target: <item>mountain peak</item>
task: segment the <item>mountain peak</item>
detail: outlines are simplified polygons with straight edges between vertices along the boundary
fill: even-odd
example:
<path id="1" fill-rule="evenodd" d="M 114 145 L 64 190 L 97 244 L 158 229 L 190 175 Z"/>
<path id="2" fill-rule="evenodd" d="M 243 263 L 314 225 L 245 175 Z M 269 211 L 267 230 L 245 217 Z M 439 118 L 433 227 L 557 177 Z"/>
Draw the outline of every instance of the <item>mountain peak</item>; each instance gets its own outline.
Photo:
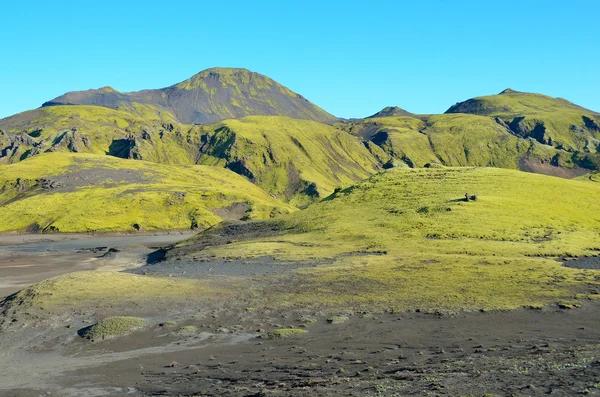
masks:
<path id="1" fill-rule="evenodd" d="M 187 124 L 200 123 L 204 124 L 217 122 L 226 119 L 233 119 L 256 115 L 288 116 L 292 118 L 311 120 L 328 123 L 334 123 L 338 119 L 311 103 L 303 97 L 264 75 L 241 68 L 228 68 L 217 67 L 204 70 L 182 82 L 162 89 L 125 93 L 121 93 L 109 87 L 93 90 L 67 93 L 44 104 L 43 106 L 70 105 L 92 105 L 118 109 L 126 108 L 135 109 L 135 104 L 153 105 L 162 111 L 171 112 L 178 121 Z"/>
<path id="2" fill-rule="evenodd" d="M 521 92 L 511 89 L 512 88 L 508 88 L 499 93 L 499 95 L 508 94 L 514 94 L 519 93 Z"/>
<path id="3" fill-rule="evenodd" d="M 406 116 L 412 116 L 413 114 L 397 106 L 390 106 L 386 107 L 380 111 L 366 118 L 390 117 L 397 116 L 395 117 Z"/>
<path id="4" fill-rule="evenodd" d="M 251 80 L 261 80 L 270 84 L 278 84 L 267 77 L 244 68 L 231 68 L 215 67 L 201 71 L 190 78 L 174 86 L 176 88 L 185 90 L 206 89 L 210 81 L 218 81 L 225 85 L 249 84 Z"/>

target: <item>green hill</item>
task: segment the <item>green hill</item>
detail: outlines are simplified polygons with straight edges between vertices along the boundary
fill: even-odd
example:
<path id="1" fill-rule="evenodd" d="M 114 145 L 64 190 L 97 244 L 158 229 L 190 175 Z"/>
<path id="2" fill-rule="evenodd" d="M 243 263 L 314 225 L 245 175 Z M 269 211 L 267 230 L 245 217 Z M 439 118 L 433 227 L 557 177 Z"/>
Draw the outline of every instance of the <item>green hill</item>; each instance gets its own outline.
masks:
<path id="1" fill-rule="evenodd" d="M 562 98 L 554 98 L 544 95 L 520 92 L 508 89 L 497 95 L 474 98 L 454 105 L 445 113 L 463 113 L 483 115 L 495 118 L 499 123 L 507 126 L 514 135 L 522 137 L 530 137 L 541 143 L 570 151 L 593 153 L 600 151 L 600 114 L 574 104 Z"/>
<path id="2" fill-rule="evenodd" d="M 167 112 L 157 112 L 156 106 L 136 105 L 134 110 L 129 111 L 112 109 L 96 106 L 52 106 L 25 112 L 0 120 L 0 164 L 17 162 L 33 156 L 47 152 L 65 152 L 88 153 L 135 159 L 141 159 L 159 163 L 174 164 L 187 164 L 194 163 L 198 141 L 192 141 L 193 137 L 197 138 L 199 127 L 188 126 L 177 123 L 173 115 Z"/>
<path id="3" fill-rule="evenodd" d="M 394 169 L 376 175 L 357 185 L 336 193 L 328 200 L 282 218 L 243 225 L 220 225 L 182 243 L 167 253 L 168 260 L 193 257 L 197 260 L 272 257 L 285 263 L 322 264 L 298 272 L 285 281 L 269 301 L 289 305 L 315 306 L 328 305 L 351 307 L 437 310 L 511 308 L 523 306 L 542 306 L 550 303 L 573 302 L 588 295 L 600 282 L 593 271 L 583 271 L 564 267 L 557 259 L 580 256 L 597 256 L 600 249 L 598 234 L 600 185 L 509 170 L 490 168 L 440 168 L 436 169 Z M 478 197 L 476 201 L 464 202 L 465 192 Z"/>
<path id="4" fill-rule="evenodd" d="M 15 164 L 0 167 L 0 232 L 14 231 L 21 232 L 89 232 L 140 231 L 205 228 L 227 219 L 262 219 L 293 211 L 293 207 L 275 200 L 245 178 L 225 169 L 200 165 L 188 166 L 170 166 L 141 161 L 124 160 L 109 156 L 65 153 L 46 153 Z"/>
<path id="5" fill-rule="evenodd" d="M 463 114 L 445 114 L 443 115 L 423 115 L 408 117 L 389 117 L 371 118 L 350 123 L 342 127 L 350 133 L 360 137 L 367 142 L 371 150 L 387 167 L 396 166 L 420 167 L 439 164 L 449 166 L 484 166 L 517 169 L 565 177 L 573 177 L 589 171 L 578 167 L 582 162 L 578 156 L 540 143 L 535 140 L 516 136 L 509 131 L 507 127 L 486 116 Z"/>
<path id="6" fill-rule="evenodd" d="M 401 108 L 396 106 L 391 106 L 393 107 L 387 107 L 378 112 L 371 116 L 367 117 L 368 118 L 393 117 L 391 116 L 412 116 L 413 114 Z"/>
<path id="7" fill-rule="evenodd" d="M 330 194 L 336 187 L 353 184 L 379 171 L 379 163 L 357 139 L 349 134 L 327 125 L 320 123 L 281 117 L 254 116 L 238 120 L 230 120 L 204 128 L 202 138 L 204 143 L 200 148 L 199 162 L 203 164 L 224 166 L 246 176 L 267 191 L 277 197 L 297 205 L 304 205 Z"/>
<path id="8" fill-rule="evenodd" d="M 200 123 L 212 123 L 226 119 L 240 118 L 253 115 L 278 115 L 330 123 L 336 121 L 335 117 L 311 103 L 300 95 L 295 93 L 266 76 L 243 69 L 229 68 L 213 68 L 205 70 L 182 82 L 166 88 L 128 93 L 121 93 L 110 87 L 93 90 L 70 92 L 45 103 L 43 106 L 68 105 L 94 105 L 117 109 L 134 110 L 140 105 L 149 105 L 157 108 L 157 112 L 166 111 L 172 113 L 179 122 L 187 124 Z"/>
<path id="9" fill-rule="evenodd" d="M 15 162 L 47 152 L 69 152 L 103 154 L 129 159 L 143 160 L 164 164 L 206 164 L 226 167 L 246 177 L 280 199 L 303 205 L 328 195 L 338 186 L 355 183 L 379 171 L 379 163 L 356 138 L 347 133 L 323 123 L 278 116 L 254 116 L 238 120 L 229 120 L 206 126 L 178 124 L 171 113 L 165 112 L 158 114 L 153 107 L 137 105 L 134 111 L 117 110 L 96 106 L 53 106 L 22 113 L 0 121 L 0 163 Z"/>
<path id="10" fill-rule="evenodd" d="M 376 175 L 302 211 L 265 221 L 219 224 L 167 251 L 166 260 L 181 264 L 207 261 L 218 266 L 229 261 L 255 263 L 267 258 L 283 268 L 290 264 L 296 269 L 262 278 L 179 279 L 106 272 L 86 272 L 67 275 L 41 282 L 5 300 L 0 307 L 9 322 L 11 313 L 27 314 L 34 319 L 90 308 L 108 315 L 140 315 L 146 304 L 154 314 L 158 300 L 167 307 L 191 299 L 196 306 L 211 301 L 244 307 L 341 313 L 388 310 L 419 310 L 427 312 L 470 310 L 510 309 L 524 307 L 541 308 L 552 303 L 571 308 L 588 299 L 597 299 L 600 282 L 596 271 L 566 267 L 559 261 L 564 258 L 585 257 L 596 260 L 600 246 L 598 236 L 600 184 L 492 168 L 440 168 L 436 169 L 392 169 Z M 478 196 L 476 201 L 464 201 L 465 192 Z"/>

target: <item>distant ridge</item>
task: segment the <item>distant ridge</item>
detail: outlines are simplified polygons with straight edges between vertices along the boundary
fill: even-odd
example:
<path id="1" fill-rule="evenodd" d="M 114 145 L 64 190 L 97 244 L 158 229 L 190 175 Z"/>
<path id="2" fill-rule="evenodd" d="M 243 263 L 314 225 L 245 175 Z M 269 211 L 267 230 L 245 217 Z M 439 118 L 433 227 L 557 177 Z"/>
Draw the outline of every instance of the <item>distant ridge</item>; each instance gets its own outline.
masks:
<path id="1" fill-rule="evenodd" d="M 166 88 L 127 93 L 121 93 L 110 87 L 81 91 L 70 92 L 44 103 L 42 107 L 61 105 L 94 105 L 117 109 L 135 110 L 138 104 L 157 106 L 157 110 L 162 109 L 173 113 L 179 122 L 190 124 L 204 124 L 216 122 L 226 119 L 235 119 L 255 115 L 265 115 L 288 116 L 294 118 L 330 123 L 337 122 L 337 118 L 311 103 L 307 99 L 263 75 L 245 69 L 233 68 L 212 68 L 203 71 L 184 81 Z"/>
<path id="2" fill-rule="evenodd" d="M 476 115 L 488 116 L 493 118 L 511 131 L 514 135 L 524 138 L 531 138 L 543 144 L 573 152 L 600 153 L 600 114 L 591 110 L 587 109 L 561 98 L 555 98 L 540 94 L 521 92 L 509 88 L 496 95 L 477 97 L 455 104 L 447 110 L 446 114 L 462 113 Z"/>
<path id="3" fill-rule="evenodd" d="M 366 117 L 367 119 L 372 118 L 386 117 L 399 116 L 413 116 L 413 113 L 411 113 L 399 107 L 395 106 L 389 106 L 391 107 L 386 107 L 380 111 L 370 116 Z"/>

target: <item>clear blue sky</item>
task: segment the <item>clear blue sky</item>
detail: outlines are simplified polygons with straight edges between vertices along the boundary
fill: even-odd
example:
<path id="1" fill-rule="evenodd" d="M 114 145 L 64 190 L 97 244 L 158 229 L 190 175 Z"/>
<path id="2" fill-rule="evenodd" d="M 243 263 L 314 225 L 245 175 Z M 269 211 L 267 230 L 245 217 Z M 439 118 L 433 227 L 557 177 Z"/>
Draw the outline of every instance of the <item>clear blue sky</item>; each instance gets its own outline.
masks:
<path id="1" fill-rule="evenodd" d="M 179 82 L 204 69 L 215 66 L 243 67 L 269 76 L 339 117 L 365 117 L 389 105 L 396 105 L 416 113 L 440 113 L 455 103 L 474 96 L 497 93 L 507 87 L 561 97 L 600 112 L 600 33 L 598 29 L 599 1 L 447 1 L 377 1 L 299 1 L 147 1 L 107 0 L 95 2 L 35 1 L 3 1 L 0 10 L 0 117 L 38 107 L 45 101 L 69 91 L 110 86 L 121 91 L 159 88 Z"/>

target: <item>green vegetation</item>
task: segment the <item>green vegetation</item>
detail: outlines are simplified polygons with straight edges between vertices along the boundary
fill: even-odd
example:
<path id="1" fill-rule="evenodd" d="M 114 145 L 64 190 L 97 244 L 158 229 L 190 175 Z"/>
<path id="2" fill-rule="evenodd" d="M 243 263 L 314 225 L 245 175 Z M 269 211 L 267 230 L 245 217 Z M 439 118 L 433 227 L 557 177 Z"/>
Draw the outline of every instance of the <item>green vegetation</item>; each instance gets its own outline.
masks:
<path id="1" fill-rule="evenodd" d="M 144 327 L 148 325 L 147 321 L 141 318 L 124 316 L 116 316 L 104 319 L 92 326 L 86 331 L 84 332 L 82 336 L 93 341 L 97 341 L 117 337 L 126 335 L 136 330 Z"/>
<path id="2" fill-rule="evenodd" d="M 176 257 L 221 261 L 271 257 L 284 262 L 311 265 L 273 276 L 273 282 L 263 283 L 256 279 L 185 280 L 116 273 L 87 272 L 70 274 L 41 282 L 8 299 L 2 306 L 31 312 L 62 313 L 70 308 L 120 309 L 137 310 L 145 304 L 173 306 L 174 302 L 187 302 L 197 307 L 199 301 L 240 302 L 240 308 L 280 307 L 316 310 L 329 313 L 370 312 L 386 309 L 436 311 L 511 309 L 521 307 L 540 308 L 553 303 L 563 307 L 578 307 L 584 300 L 599 298 L 594 293 L 600 286 L 600 276 L 597 271 L 566 268 L 558 259 L 599 255 L 600 185 L 589 181 L 570 180 L 495 168 L 440 168 L 423 169 L 392 169 L 376 175 L 359 184 L 339 191 L 323 202 L 279 218 L 233 225 L 224 224 L 205 231 L 181 243 L 167 253 L 167 259 Z M 464 201 L 465 192 L 478 197 L 476 201 Z M 220 236 L 226 236 L 228 244 L 218 244 Z"/>
<path id="3" fill-rule="evenodd" d="M 346 316 L 337 315 L 328 318 L 327 321 L 330 324 L 336 324 L 343 323 L 349 320 L 350 319 Z"/>
<path id="4" fill-rule="evenodd" d="M 292 207 L 276 200 L 241 176 L 222 168 L 202 166 L 170 166 L 140 161 L 122 160 L 115 157 L 65 153 L 47 153 L 15 164 L 2 166 L 0 177 L 0 231 L 58 231 L 63 232 L 126 231 L 203 228 L 214 225 L 224 219 L 262 219 L 293 211 Z"/>
<path id="5" fill-rule="evenodd" d="M 357 185 L 338 192 L 328 200 L 277 220 L 256 223 L 251 227 L 254 231 L 262 225 L 265 231 L 264 237 L 237 238 L 232 244 L 205 247 L 200 251 L 194 249 L 194 245 L 223 230 L 210 230 L 186 241 L 167 255 L 189 255 L 199 258 L 257 258 L 268 255 L 283 260 L 311 264 L 326 259 L 323 265 L 297 271 L 291 276 L 283 276 L 276 288 L 263 292 L 269 300 L 283 305 L 349 307 L 359 310 L 378 308 L 437 310 L 478 309 L 508 309 L 525 306 L 539 307 L 552 303 L 573 303 L 588 296 L 586 292 L 600 284 L 600 277 L 596 272 L 565 268 L 556 258 L 597 255 L 599 234 L 598 223 L 600 186 L 594 183 L 567 180 L 522 172 L 489 168 L 431 168 L 427 169 L 396 169 L 381 173 Z M 477 201 L 464 202 L 465 192 L 479 197 Z"/>
<path id="6" fill-rule="evenodd" d="M 189 326 L 184 326 L 179 328 L 176 332 L 177 334 L 182 335 L 192 335 L 197 333 L 198 332 L 198 328 L 196 326 L 192 326 L 188 325 Z"/>
<path id="7" fill-rule="evenodd" d="M 447 114 L 428 116 L 371 118 L 355 122 L 343 127 L 349 132 L 369 141 L 372 153 L 389 166 L 400 166 L 421 167 L 431 164 L 440 164 L 448 166 L 482 166 L 515 169 L 524 169 L 542 173 L 563 172 L 565 176 L 569 176 L 569 169 L 574 167 L 573 154 L 544 145 L 532 139 L 524 139 L 511 134 L 507 127 L 486 116 L 463 114 Z M 384 154 L 376 152 L 379 148 L 383 150 Z"/>
<path id="8" fill-rule="evenodd" d="M 299 336 L 303 334 L 307 333 L 307 331 L 302 329 L 290 328 L 283 328 L 275 330 L 274 330 L 267 333 L 267 336 L 272 339 L 286 339 Z"/>
<path id="9" fill-rule="evenodd" d="M 491 117 L 497 117 L 504 121 L 515 135 L 523 137 L 530 137 L 542 143 L 563 149 L 593 153 L 597 152 L 600 145 L 600 114 L 586 109 L 560 98 L 554 98 L 543 95 L 518 92 L 511 90 L 507 90 L 498 95 L 479 97 L 452 106 L 447 113 L 467 113 L 483 115 Z"/>
<path id="10" fill-rule="evenodd" d="M 1 121 L 0 149 L 7 148 L 5 157 L 0 157 L 0 162 L 13 163 L 49 152 L 72 152 L 105 155 L 172 165 L 189 165 L 198 163 L 228 168 L 248 178 L 279 199 L 298 205 L 306 205 L 330 194 L 336 187 L 355 183 L 379 171 L 379 163 L 354 136 L 325 124 L 276 116 L 256 116 L 238 120 L 231 120 L 207 126 L 179 125 L 168 111 L 160 112 L 147 105 L 139 106 L 134 111 L 116 110 L 95 106 L 54 106 L 23 113 Z"/>
<path id="11" fill-rule="evenodd" d="M 377 161 L 359 141 L 351 135 L 327 125 L 311 121 L 297 120 L 285 117 L 248 117 L 241 120 L 231 120 L 204 128 L 208 142 L 199 160 L 203 164 L 225 166 L 248 177 L 268 192 L 295 205 L 305 205 L 319 197 L 323 198 L 332 193 L 336 187 L 355 183 L 373 174 L 379 169 Z"/>
<path id="12" fill-rule="evenodd" d="M 45 105 L 75 104 L 82 105 L 97 105 L 115 109 L 125 109 L 130 110 L 140 106 L 150 106 L 156 109 L 157 113 L 172 112 L 181 123 L 213 123 L 224 119 L 239 118 L 254 115 L 279 115 L 323 122 L 335 122 L 336 118 L 292 91 L 263 75 L 243 69 L 229 68 L 210 68 L 178 84 L 162 89 L 128 93 L 121 93 L 109 88 L 67 93 L 46 103 Z"/>
<path id="13" fill-rule="evenodd" d="M 166 302 L 171 306 L 180 299 L 184 300 L 193 297 L 198 301 L 210 297 L 217 299 L 224 299 L 229 293 L 225 288 L 214 282 L 210 283 L 196 280 L 182 280 L 134 275 L 129 273 L 85 271 L 72 273 L 48 279 L 22 290 L 12 297 L 8 301 L 38 308 L 44 311 L 60 311 L 72 306 L 88 304 L 93 305 L 96 309 L 117 307 L 119 305 L 125 307 L 134 303 L 155 303 Z"/>

